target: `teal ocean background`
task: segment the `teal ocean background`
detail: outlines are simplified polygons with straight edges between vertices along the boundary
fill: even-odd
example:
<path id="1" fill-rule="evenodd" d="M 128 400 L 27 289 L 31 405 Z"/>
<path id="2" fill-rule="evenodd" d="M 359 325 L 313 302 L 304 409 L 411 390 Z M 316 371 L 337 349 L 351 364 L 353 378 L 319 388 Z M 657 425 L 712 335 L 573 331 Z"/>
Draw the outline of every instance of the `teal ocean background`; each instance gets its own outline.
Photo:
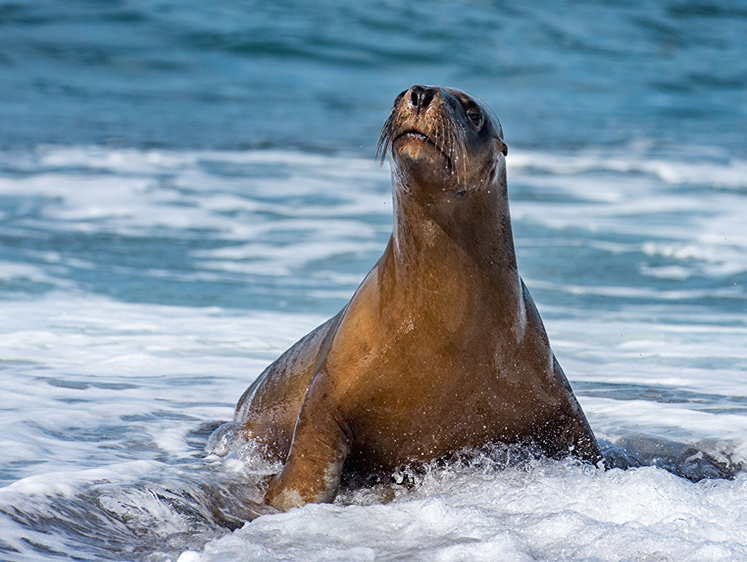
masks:
<path id="1" fill-rule="evenodd" d="M 364 3 L 117 0 L 0 0 L 0 557 L 4 560 L 336 560 L 592 559 L 734 560 L 747 558 L 747 139 L 747 7 L 741 0 L 634 0 L 626 2 L 377 1 Z M 346 491 L 332 505 L 310 506 L 243 525 L 240 506 L 261 478 L 279 468 L 260 463 L 249 445 L 222 459 L 205 451 L 212 429 L 231 418 L 237 398 L 271 360 L 344 305 L 385 247 L 392 226 L 389 169 L 374 159 L 379 132 L 396 95 L 415 83 L 454 86 L 484 100 L 501 120 L 508 145 L 508 182 L 520 272 L 534 296 L 554 347 L 613 469 L 604 472 L 567 461 L 519 459 L 504 449 L 409 476 L 415 485 Z"/>
<path id="2" fill-rule="evenodd" d="M 744 155 L 745 107 L 745 35 L 747 8 L 740 0 L 700 1 L 686 0 L 611 2 L 412 2 L 380 1 L 357 3 L 329 1 L 307 2 L 82 1 L 27 0 L 0 4 L 0 92 L 1 147 L 117 143 L 127 146 L 187 148 L 271 148 L 345 151 L 368 156 L 373 150 L 382 119 L 396 94 L 413 83 L 453 85 L 482 98 L 497 112 L 514 144 L 553 149 L 622 145 L 645 141 L 659 147 L 716 147 Z"/>

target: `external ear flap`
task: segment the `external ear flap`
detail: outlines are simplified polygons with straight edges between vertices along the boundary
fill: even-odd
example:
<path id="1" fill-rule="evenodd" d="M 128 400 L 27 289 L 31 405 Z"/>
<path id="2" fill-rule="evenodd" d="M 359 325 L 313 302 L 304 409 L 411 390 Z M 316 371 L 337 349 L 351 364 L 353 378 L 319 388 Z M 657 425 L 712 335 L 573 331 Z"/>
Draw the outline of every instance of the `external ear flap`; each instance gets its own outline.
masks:
<path id="1" fill-rule="evenodd" d="M 506 156 L 508 155 L 508 147 L 506 143 L 504 142 L 502 138 L 498 137 L 496 137 L 498 141 L 500 147 L 500 151 Z"/>

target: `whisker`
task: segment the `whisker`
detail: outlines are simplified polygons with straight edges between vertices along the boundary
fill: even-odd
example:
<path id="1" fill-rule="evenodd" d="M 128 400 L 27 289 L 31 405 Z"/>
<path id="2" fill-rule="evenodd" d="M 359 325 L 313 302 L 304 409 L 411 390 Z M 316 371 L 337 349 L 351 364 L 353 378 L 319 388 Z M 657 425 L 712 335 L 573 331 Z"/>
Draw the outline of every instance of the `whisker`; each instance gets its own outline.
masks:
<path id="1" fill-rule="evenodd" d="M 394 129 L 395 113 L 395 109 L 393 108 L 383 126 L 379 138 L 376 153 L 376 158 L 380 159 L 380 163 L 383 164 L 388 152 L 390 146 L 392 133 Z"/>

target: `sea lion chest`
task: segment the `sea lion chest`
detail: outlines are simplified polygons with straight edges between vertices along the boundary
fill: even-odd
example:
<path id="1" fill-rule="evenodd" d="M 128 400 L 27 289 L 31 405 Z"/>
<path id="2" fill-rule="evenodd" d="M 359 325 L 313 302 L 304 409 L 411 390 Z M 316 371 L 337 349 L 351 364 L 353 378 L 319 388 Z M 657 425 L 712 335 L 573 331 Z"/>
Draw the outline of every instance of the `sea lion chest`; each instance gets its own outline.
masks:
<path id="1" fill-rule="evenodd" d="M 455 450 L 480 446 L 493 441 L 516 441 L 550 405 L 535 389 L 546 376 L 549 364 L 545 345 L 532 352 L 532 329 L 527 334 L 523 301 L 508 303 L 500 300 L 507 292 L 498 290 L 473 268 L 451 269 L 462 273 L 443 276 L 433 272 L 408 277 L 408 283 L 397 283 L 384 261 L 373 270 L 354 297 L 321 364 L 315 384 L 324 385 L 327 396 L 325 407 L 335 409 L 351 435 L 352 447 L 348 463 L 364 472 L 393 470 L 410 462 L 437 458 Z M 539 405 L 523 404 L 532 399 Z"/>

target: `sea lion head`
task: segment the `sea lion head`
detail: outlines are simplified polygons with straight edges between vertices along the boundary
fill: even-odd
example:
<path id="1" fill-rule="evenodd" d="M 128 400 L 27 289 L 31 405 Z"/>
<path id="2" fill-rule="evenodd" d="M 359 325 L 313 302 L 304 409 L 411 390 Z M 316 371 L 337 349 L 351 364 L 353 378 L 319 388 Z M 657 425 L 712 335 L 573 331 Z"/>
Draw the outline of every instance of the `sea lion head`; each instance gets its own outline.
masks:
<path id="1" fill-rule="evenodd" d="M 443 87 L 415 85 L 397 96 L 392 110 L 382 129 L 378 151 L 382 159 L 390 155 L 395 182 L 407 193 L 425 196 L 430 200 L 443 196 L 452 197 L 465 195 L 472 191 L 488 189 L 498 183 L 505 187 L 505 157 L 507 150 L 500 123 L 490 110 L 479 101 L 460 91 Z"/>

